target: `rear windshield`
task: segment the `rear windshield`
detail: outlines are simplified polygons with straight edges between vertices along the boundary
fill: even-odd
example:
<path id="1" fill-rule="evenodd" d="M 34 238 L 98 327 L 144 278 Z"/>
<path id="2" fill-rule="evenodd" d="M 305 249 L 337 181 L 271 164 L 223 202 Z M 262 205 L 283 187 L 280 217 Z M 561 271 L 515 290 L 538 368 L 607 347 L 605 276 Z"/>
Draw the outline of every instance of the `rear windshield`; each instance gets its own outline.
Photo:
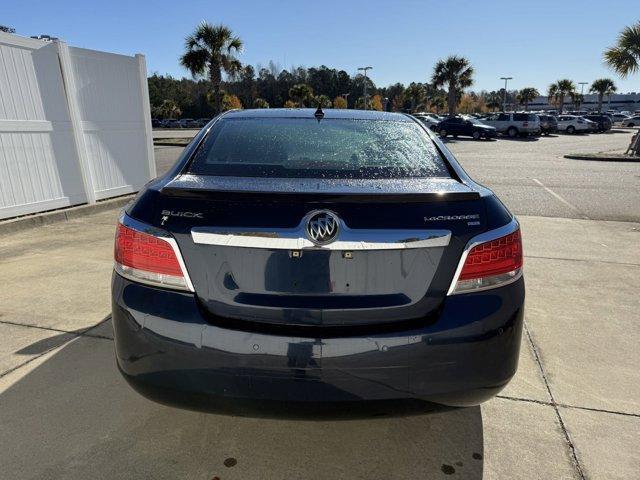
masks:
<path id="1" fill-rule="evenodd" d="M 537 116 L 534 114 L 519 114 L 517 113 L 513 115 L 514 121 L 535 121 Z"/>
<path id="2" fill-rule="evenodd" d="M 264 118 L 226 118 L 217 122 L 195 155 L 189 169 L 190 173 L 206 175 L 258 177 L 266 176 L 290 178 L 405 178 L 426 177 L 450 177 L 447 167 L 435 145 L 421 127 L 412 122 L 338 119 Z"/>

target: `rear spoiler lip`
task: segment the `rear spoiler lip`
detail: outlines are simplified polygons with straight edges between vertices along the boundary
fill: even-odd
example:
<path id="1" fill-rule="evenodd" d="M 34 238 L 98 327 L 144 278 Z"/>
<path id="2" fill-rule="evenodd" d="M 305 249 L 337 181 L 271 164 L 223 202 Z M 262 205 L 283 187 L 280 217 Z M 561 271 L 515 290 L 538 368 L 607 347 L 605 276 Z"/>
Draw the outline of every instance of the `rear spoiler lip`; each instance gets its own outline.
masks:
<path id="1" fill-rule="evenodd" d="M 477 199 L 481 196 L 479 192 L 456 180 L 447 178 L 427 179 L 420 178 L 412 179 L 387 179 L 383 180 L 367 179 L 347 180 L 319 179 L 223 177 L 209 176 L 181 175 L 166 184 L 160 191 L 163 195 L 181 197 L 216 199 L 229 201 L 234 197 L 238 199 L 257 199 L 262 197 L 266 199 L 316 201 L 367 202 L 390 202 L 458 201 Z"/>
<path id="2" fill-rule="evenodd" d="M 302 193 L 272 192 L 192 189 L 166 187 L 161 190 L 161 194 L 168 196 L 220 201 L 263 200 L 270 201 L 303 201 L 309 203 L 324 203 L 328 202 L 339 203 L 389 203 L 442 202 L 476 200 L 482 196 L 476 192 L 413 193 L 401 194 L 373 193 L 334 193 L 314 192 Z"/>

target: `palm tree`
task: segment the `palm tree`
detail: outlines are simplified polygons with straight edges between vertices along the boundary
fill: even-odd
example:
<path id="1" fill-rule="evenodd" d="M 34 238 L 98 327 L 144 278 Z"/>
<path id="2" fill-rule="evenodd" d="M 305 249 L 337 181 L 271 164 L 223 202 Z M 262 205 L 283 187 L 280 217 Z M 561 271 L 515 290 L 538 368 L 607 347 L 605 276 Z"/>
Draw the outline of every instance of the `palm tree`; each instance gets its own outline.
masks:
<path id="1" fill-rule="evenodd" d="M 300 83 L 295 85 L 289 89 L 289 97 L 300 107 L 305 108 L 305 102 L 308 102 L 309 100 L 313 100 L 313 90 L 308 84 Z"/>
<path id="2" fill-rule="evenodd" d="M 166 119 L 168 118 L 170 119 L 179 117 L 182 113 L 178 106 L 173 100 L 169 99 L 165 99 L 162 103 L 158 108 L 158 112 L 161 117 Z"/>
<path id="3" fill-rule="evenodd" d="M 573 104 L 574 110 L 580 110 L 580 108 L 584 100 L 584 97 L 580 92 L 576 91 L 571 91 L 573 92 L 569 92 L 569 95 Z"/>
<path id="4" fill-rule="evenodd" d="M 454 55 L 444 60 L 439 60 L 434 67 L 434 71 L 432 77 L 432 83 L 434 87 L 448 87 L 448 107 L 450 116 L 454 116 L 457 104 L 459 91 L 469 87 L 473 84 L 473 76 L 474 70 L 470 63 L 466 58 Z"/>
<path id="5" fill-rule="evenodd" d="M 619 36 L 616 45 L 605 50 L 604 55 L 604 59 L 607 64 L 623 78 L 624 78 L 639 71 L 640 67 L 640 20 L 633 25 L 625 27 Z"/>
<path id="6" fill-rule="evenodd" d="M 528 87 L 520 90 L 517 95 L 517 99 L 520 103 L 524 105 L 525 111 L 528 110 L 528 104 L 537 97 L 540 95 L 537 89 L 532 87 Z"/>
<path id="7" fill-rule="evenodd" d="M 590 88 L 590 93 L 598 93 L 598 112 L 600 113 L 602 109 L 603 100 L 605 95 L 610 95 L 617 90 L 614 81 L 608 78 L 602 78 L 594 81 Z"/>
<path id="8" fill-rule="evenodd" d="M 559 95 L 558 85 L 556 83 L 552 83 L 548 88 L 547 94 L 549 103 L 557 108 L 560 100 Z"/>
<path id="9" fill-rule="evenodd" d="M 575 84 L 569 79 L 561 79 L 555 83 L 550 85 L 548 91 L 548 95 L 550 103 L 557 103 L 559 106 L 559 113 L 562 114 L 563 112 L 565 97 L 570 94 L 576 90 Z"/>
<path id="10" fill-rule="evenodd" d="M 203 77 L 207 76 L 213 85 L 216 113 L 220 113 L 222 109 L 221 85 L 223 72 L 233 77 L 242 67 L 240 61 L 234 56 L 242 51 L 243 44 L 240 38 L 234 35 L 230 29 L 223 25 L 213 25 L 203 21 L 197 27 L 194 32 L 185 38 L 185 52 L 180 59 L 180 63 L 195 77 Z"/>

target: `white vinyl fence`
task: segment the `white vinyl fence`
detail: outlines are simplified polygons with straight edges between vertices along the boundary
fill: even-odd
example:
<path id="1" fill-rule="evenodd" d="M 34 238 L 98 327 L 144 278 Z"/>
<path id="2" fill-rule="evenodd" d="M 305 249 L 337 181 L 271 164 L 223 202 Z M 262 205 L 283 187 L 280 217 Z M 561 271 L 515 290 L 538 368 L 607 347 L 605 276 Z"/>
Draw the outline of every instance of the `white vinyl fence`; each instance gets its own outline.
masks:
<path id="1" fill-rule="evenodd" d="M 85 203 L 134 192 L 156 175 L 153 151 L 145 60 L 141 54 L 133 57 L 70 47 L 61 41 L 45 42 L 0 32 L 0 219 Z"/>

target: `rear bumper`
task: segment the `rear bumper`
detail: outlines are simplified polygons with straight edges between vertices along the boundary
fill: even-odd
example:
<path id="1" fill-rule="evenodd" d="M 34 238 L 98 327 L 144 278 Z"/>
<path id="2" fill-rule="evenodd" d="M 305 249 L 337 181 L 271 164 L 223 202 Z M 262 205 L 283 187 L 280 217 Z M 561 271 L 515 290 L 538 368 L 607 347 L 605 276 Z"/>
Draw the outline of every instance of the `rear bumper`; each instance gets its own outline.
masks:
<path id="1" fill-rule="evenodd" d="M 282 402 L 343 402 L 369 400 L 418 399 L 451 406 L 465 406 L 479 404 L 499 392 L 516 372 L 521 338 L 524 304 L 524 279 L 501 288 L 470 294 L 447 297 L 438 320 L 431 324 L 405 331 L 344 338 L 301 338 L 234 330 L 213 325 L 203 317 L 193 294 L 170 291 L 134 283 L 114 273 L 112 285 L 112 301 L 117 363 L 124 376 L 135 389 L 153 400 L 187 407 L 215 409 L 223 401 L 250 400 Z"/>

